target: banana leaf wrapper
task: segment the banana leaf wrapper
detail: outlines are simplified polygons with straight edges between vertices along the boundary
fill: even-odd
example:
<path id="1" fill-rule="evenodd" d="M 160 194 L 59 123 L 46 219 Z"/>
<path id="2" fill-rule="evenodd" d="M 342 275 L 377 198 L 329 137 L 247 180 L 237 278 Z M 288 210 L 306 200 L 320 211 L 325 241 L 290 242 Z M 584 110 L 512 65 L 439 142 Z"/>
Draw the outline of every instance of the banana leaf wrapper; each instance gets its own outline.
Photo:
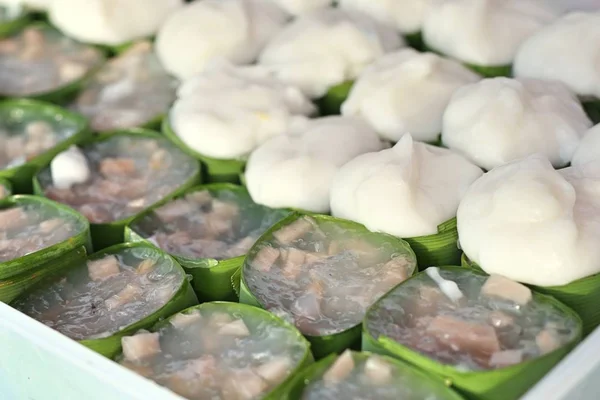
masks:
<path id="1" fill-rule="evenodd" d="M 571 316 L 578 321 L 578 335 L 570 342 L 555 350 L 540 357 L 511 366 L 493 370 L 479 371 L 462 371 L 452 366 L 440 363 L 385 336 L 376 337 L 370 333 L 365 319 L 363 323 L 362 342 L 362 350 L 392 356 L 414 365 L 431 374 L 437 375 L 447 384 L 470 399 L 487 400 L 517 400 L 548 372 L 581 341 L 582 324 L 578 315 L 571 309 L 552 297 L 533 292 L 534 300 L 551 304 L 564 313 Z M 462 267 L 441 267 L 447 269 L 459 269 Z M 486 275 L 473 269 L 472 273 Z M 378 306 L 379 301 L 370 308 L 373 309 Z"/>
<path id="2" fill-rule="evenodd" d="M 39 169 L 50 162 L 57 154 L 65 150 L 72 145 L 81 143 L 90 138 L 91 134 L 86 119 L 57 106 L 42 101 L 24 100 L 8 100 L 0 102 L 0 118 L 6 123 L 18 123 L 25 121 L 38 119 L 52 123 L 59 120 L 58 126 L 70 127 L 74 132 L 52 148 L 18 166 L 0 170 L 0 178 L 11 182 L 14 193 L 32 193 L 32 178 Z"/>
<path id="3" fill-rule="evenodd" d="M 180 312 L 186 314 L 196 310 L 201 311 L 208 311 L 223 312 L 238 317 L 248 315 L 252 318 L 244 320 L 251 331 L 260 324 L 267 324 L 284 328 L 296 333 L 297 341 L 306 347 L 302 361 L 298 364 L 284 381 L 260 399 L 267 400 L 279 400 L 286 399 L 285 395 L 297 375 L 305 368 L 314 363 L 314 358 L 311 352 L 311 344 L 302 335 L 295 326 L 260 308 L 253 307 L 245 304 L 241 304 L 233 302 L 217 301 L 213 301 L 190 307 Z M 170 320 L 176 316 L 172 316 L 158 323 L 149 330 L 152 332 L 156 332 L 170 323 Z M 116 359 L 123 358 L 120 354 Z"/>
<path id="4" fill-rule="evenodd" d="M 337 354 L 330 354 L 330 355 L 309 366 L 300 372 L 293 380 L 285 397 L 286 400 L 301 400 L 304 391 L 308 385 L 314 381 L 321 379 L 325 373 L 336 360 Z M 463 400 L 461 396 L 445 385 L 443 381 L 434 376 L 429 375 L 410 365 L 397 359 L 384 355 L 378 355 L 383 359 L 397 368 L 402 371 L 406 371 L 411 375 L 427 382 L 429 386 L 434 387 L 440 392 L 444 393 L 444 400 Z M 367 352 L 353 352 L 353 360 L 364 360 L 374 353 Z"/>
<path id="5" fill-rule="evenodd" d="M 239 271 L 245 259 L 245 255 L 227 259 L 219 260 L 208 258 L 202 258 L 196 259 L 169 254 L 178 261 L 187 273 L 193 277 L 192 285 L 200 301 L 214 301 L 219 300 L 236 301 L 240 295 L 235 293 L 232 283 L 233 276 Z M 213 194 L 223 190 L 238 192 L 245 199 L 244 204 L 254 204 L 254 211 L 259 216 L 268 214 L 279 215 L 282 220 L 290 211 L 273 209 L 259 205 L 253 203 L 245 188 L 237 185 L 226 183 L 216 183 L 197 186 L 176 197 L 182 197 L 193 192 L 207 190 Z M 141 220 L 150 215 L 156 208 L 152 208 L 136 218 L 125 228 L 125 241 L 153 243 L 146 239 L 137 226 Z"/>
<path id="6" fill-rule="evenodd" d="M 403 238 L 411 247 L 417 256 L 418 264 L 420 269 L 424 269 L 430 266 L 451 265 L 457 265 L 460 263 L 461 251 L 458 246 L 458 235 L 456 217 L 439 225 L 437 234 L 410 238 Z"/>
<path id="7" fill-rule="evenodd" d="M 588 115 L 591 120 L 596 124 L 600 123 L 600 100 L 596 99 L 585 101 L 582 104 L 584 109 Z"/>
<path id="8" fill-rule="evenodd" d="M 106 60 L 106 54 L 104 50 L 95 46 L 89 46 L 99 50 L 102 56 L 100 62 L 98 64 L 91 68 L 80 78 L 51 90 L 43 92 L 39 92 L 23 96 L 30 99 L 44 101 L 65 106 L 70 103 L 84 86 L 87 80 L 97 72 Z M 58 30 L 46 22 L 42 21 L 37 21 L 30 24 L 25 24 L 19 28 L 23 29 L 27 27 L 35 27 L 45 31 L 50 31 L 59 32 Z M 0 99 L 10 99 L 15 97 L 10 94 L 0 93 Z"/>
<path id="9" fill-rule="evenodd" d="M 204 173 L 203 176 L 203 182 L 212 183 L 239 183 L 239 176 L 244 170 L 246 163 L 246 159 L 218 159 L 205 156 L 193 150 L 179 138 L 172 128 L 168 117 L 164 117 L 162 124 L 162 131 L 166 137 L 191 156 L 198 160 L 202 163 Z"/>
<path id="10" fill-rule="evenodd" d="M 316 100 L 315 103 L 321 116 L 339 115 L 341 112 L 341 106 L 347 98 L 354 84 L 354 81 L 346 81 L 330 88 L 324 96 Z"/>
<path id="11" fill-rule="evenodd" d="M 124 237 L 125 227 L 138 216 L 150 208 L 154 208 L 167 202 L 171 199 L 179 195 L 200 182 L 200 178 L 201 170 L 199 164 L 196 172 L 191 175 L 184 183 L 168 195 L 136 214 L 120 220 L 109 223 L 99 224 L 90 224 L 91 235 L 94 250 L 97 251 L 124 242 Z M 90 137 L 81 144 L 84 148 L 89 145 L 108 140 L 118 135 L 123 136 L 140 136 L 157 139 L 161 141 L 168 142 L 158 133 L 153 131 L 142 129 L 132 129 L 128 130 L 116 131 L 110 133 L 100 134 Z M 47 166 L 37 174 L 33 180 L 34 194 L 41 196 L 45 196 L 45 192 L 40 179 L 40 174 L 49 174 L 49 166 Z"/>
<path id="12" fill-rule="evenodd" d="M 547 287 L 532 285 L 527 285 L 534 291 L 551 296 L 571 308 L 581 317 L 583 324 L 583 335 L 587 337 L 594 329 L 600 325 L 600 294 L 600 273 L 589 277 L 583 278 L 562 286 L 553 286 Z M 461 266 L 469 268 L 479 271 L 483 271 L 480 266 L 468 259 L 464 254 L 461 260 Z"/>
<path id="13" fill-rule="evenodd" d="M 313 353 L 316 359 L 320 359 L 332 353 L 338 353 L 348 348 L 360 350 L 361 325 L 358 324 L 336 334 L 316 336 L 305 335 L 311 344 Z M 290 224 L 304 215 L 296 212 L 276 224 L 262 236 L 258 240 L 247 255 L 242 267 L 239 288 L 236 281 L 232 278 L 232 285 L 235 291 L 239 293 L 239 302 L 263 308 L 264 306 L 247 285 L 245 274 L 246 269 L 250 267 L 249 261 L 257 254 L 261 243 L 274 240 L 273 233 L 283 227 Z M 401 239 L 386 234 L 370 232 L 362 225 L 355 222 L 324 215 L 310 214 L 318 223 L 328 222 L 358 233 L 369 233 L 374 242 L 393 244 L 398 253 L 404 254 L 416 262 L 416 256 L 408 243 Z M 418 268 L 414 268 L 411 275 L 415 273 Z"/>

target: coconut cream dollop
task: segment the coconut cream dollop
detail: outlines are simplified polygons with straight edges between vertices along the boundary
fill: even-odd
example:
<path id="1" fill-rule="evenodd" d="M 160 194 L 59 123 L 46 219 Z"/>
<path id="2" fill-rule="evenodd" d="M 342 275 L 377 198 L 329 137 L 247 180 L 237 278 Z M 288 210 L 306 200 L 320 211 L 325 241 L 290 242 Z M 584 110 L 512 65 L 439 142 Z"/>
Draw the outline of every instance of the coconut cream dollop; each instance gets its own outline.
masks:
<path id="1" fill-rule="evenodd" d="M 594 162 L 579 166 L 556 170 L 543 155 L 534 155 L 494 169 L 476 181 L 467 192 L 459 207 L 457 215 L 458 229 L 461 247 L 467 256 L 489 274 L 498 274 L 520 282 L 542 286 L 565 285 L 574 281 L 600 272 L 600 248 L 597 244 L 600 239 L 600 163 Z"/>
<path id="2" fill-rule="evenodd" d="M 288 134 L 275 136 L 256 149 L 249 158 L 246 169 L 247 188 L 255 202 L 275 208 L 294 208 L 322 213 L 329 212 L 330 196 L 330 189 L 334 176 L 341 166 L 361 154 L 380 150 L 382 145 L 377 134 L 363 121 L 357 118 L 335 116 L 310 120 L 302 120 L 291 126 Z"/>
<path id="3" fill-rule="evenodd" d="M 369 230 L 385 232 L 400 237 L 412 237 L 436 234 L 438 225 L 455 217 L 459 202 L 470 185 L 483 174 L 482 170 L 463 157 L 446 149 L 414 141 L 408 133 L 393 148 L 361 155 L 343 166 L 335 176 L 331 191 L 331 209 L 334 216 L 352 220 L 364 224 Z"/>
<path id="4" fill-rule="evenodd" d="M 456 91 L 452 97 L 443 117 L 442 138 L 444 145 L 462 154 L 481 167 L 488 170 L 535 153 L 541 153 L 547 156 L 555 167 L 563 167 L 569 163 L 582 137 L 592 124 L 575 95 L 559 82 L 525 79 L 494 78 L 483 80 L 477 83 L 464 86 Z"/>
<path id="5" fill-rule="evenodd" d="M 459 87 L 478 81 L 480 77 L 458 62 L 430 53 L 421 53 L 411 49 L 405 49 L 381 57 L 365 70 L 357 79 L 348 98 L 342 107 L 342 114 L 349 116 L 361 116 L 381 135 L 387 139 L 396 142 L 406 133 L 410 132 L 415 140 L 431 142 L 437 140 L 442 130 L 442 116 L 452 95 Z"/>

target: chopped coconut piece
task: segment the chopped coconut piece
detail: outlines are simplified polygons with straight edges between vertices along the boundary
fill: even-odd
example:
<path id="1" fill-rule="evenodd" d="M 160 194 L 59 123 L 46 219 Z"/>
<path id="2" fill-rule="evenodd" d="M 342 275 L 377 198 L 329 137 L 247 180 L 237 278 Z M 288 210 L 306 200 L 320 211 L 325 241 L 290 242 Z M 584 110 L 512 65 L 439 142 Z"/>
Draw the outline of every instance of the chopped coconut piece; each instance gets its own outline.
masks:
<path id="1" fill-rule="evenodd" d="M 286 376 L 287 376 L 292 365 L 292 363 L 289 357 L 277 357 L 263 364 L 256 368 L 256 373 L 266 381 L 272 384 L 276 384 L 282 382 Z"/>
<path id="2" fill-rule="evenodd" d="M 116 256 L 112 255 L 100 259 L 87 262 L 89 277 L 94 281 L 99 281 L 120 273 L 119 261 Z"/>
<path id="3" fill-rule="evenodd" d="M 242 319 L 239 319 L 232 322 L 226 324 L 220 327 L 217 333 L 220 335 L 225 335 L 243 337 L 249 336 L 250 332 L 248 328 Z"/>
<path id="4" fill-rule="evenodd" d="M 158 333 L 139 333 L 135 335 L 123 337 L 121 340 L 124 355 L 126 360 L 137 362 L 155 355 L 161 352 L 161 350 Z"/>
<path id="5" fill-rule="evenodd" d="M 512 301 L 522 306 L 530 302 L 532 298 L 532 293 L 530 289 L 524 285 L 504 277 L 500 275 L 492 274 L 483 286 L 480 293 L 485 296 L 493 296 Z"/>
<path id="6" fill-rule="evenodd" d="M 170 324 L 179 329 L 184 329 L 188 327 L 201 321 L 202 317 L 200 313 L 196 311 L 188 313 L 181 313 L 176 314 L 173 318 L 170 319 Z"/>
<path id="7" fill-rule="evenodd" d="M 374 383 L 378 385 L 383 383 L 389 382 L 392 377 L 392 366 L 387 362 L 380 357 L 376 356 L 370 356 L 367 360 L 364 367 L 365 375 Z"/>
<path id="8" fill-rule="evenodd" d="M 518 364 L 522 362 L 523 354 L 523 350 L 506 350 L 493 353 L 490 359 L 490 366 L 497 368 L 501 368 L 510 366 Z"/>
<path id="9" fill-rule="evenodd" d="M 351 351 L 347 350 L 342 353 L 325 373 L 323 376 L 323 380 L 327 383 L 333 384 L 339 382 L 343 380 L 351 373 L 355 366 Z"/>
<path id="10" fill-rule="evenodd" d="M 263 272 L 269 271 L 279 257 L 280 254 L 278 250 L 270 246 L 266 246 L 261 248 L 254 258 L 252 262 L 252 266 Z"/>

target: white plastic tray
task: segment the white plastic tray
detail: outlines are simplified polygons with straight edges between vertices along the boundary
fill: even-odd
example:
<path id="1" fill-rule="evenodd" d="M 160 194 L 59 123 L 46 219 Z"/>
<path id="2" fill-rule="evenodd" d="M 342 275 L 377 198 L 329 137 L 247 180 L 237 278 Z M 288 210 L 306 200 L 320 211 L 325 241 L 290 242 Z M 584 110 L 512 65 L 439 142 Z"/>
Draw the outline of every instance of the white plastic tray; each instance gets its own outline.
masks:
<path id="1" fill-rule="evenodd" d="M 180 400 L 184 399 L 80 345 L 55 331 L 0 302 L 0 400 Z M 600 328 L 593 333 L 527 394 L 522 400 L 600 400 Z"/>

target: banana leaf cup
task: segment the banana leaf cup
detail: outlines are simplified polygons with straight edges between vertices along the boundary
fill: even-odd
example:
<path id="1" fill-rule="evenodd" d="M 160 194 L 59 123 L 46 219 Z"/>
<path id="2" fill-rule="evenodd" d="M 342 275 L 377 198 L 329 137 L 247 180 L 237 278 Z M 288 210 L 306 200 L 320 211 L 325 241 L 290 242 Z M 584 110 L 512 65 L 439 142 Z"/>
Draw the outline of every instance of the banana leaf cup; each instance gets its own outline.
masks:
<path id="1" fill-rule="evenodd" d="M 9 11 L 7 6 L 0 5 L 0 38 L 5 38 L 3 37 L 9 36 L 13 33 L 18 31 L 28 24 L 30 19 L 25 10 L 21 8 L 20 12 L 15 15 L 9 15 Z"/>
<path id="2" fill-rule="evenodd" d="M 143 332 L 139 335 L 124 339 L 123 353 L 116 358 L 117 362 L 187 398 L 229 398 L 234 399 L 249 398 L 249 390 L 253 393 L 252 398 L 268 400 L 281 400 L 294 377 L 305 367 L 313 363 L 310 344 L 294 326 L 264 310 L 243 304 L 224 302 L 210 302 L 189 308 L 155 325 L 150 334 Z M 154 336 L 162 350 L 153 357 L 137 358 L 135 340 L 141 342 Z M 200 375 L 190 376 L 191 370 L 201 370 Z M 142 351 L 146 353 L 149 346 L 145 346 Z M 221 397 L 218 393 L 230 393 Z M 192 360 L 189 354 L 193 354 L 196 359 Z"/>
<path id="3" fill-rule="evenodd" d="M 168 116 L 163 119 L 162 126 L 162 130 L 163 134 L 184 151 L 201 162 L 203 166 L 203 181 L 209 183 L 239 183 L 239 176 L 244 170 L 247 159 L 218 159 L 205 156 L 193 150 L 182 141 L 174 131 L 169 121 Z"/>
<path id="4" fill-rule="evenodd" d="M 161 320 L 198 303 L 187 276 L 179 264 L 172 258 L 157 248 L 140 243 L 136 244 L 127 243 L 114 246 L 94 254 L 57 274 L 38 283 L 12 302 L 11 306 L 35 319 L 51 326 L 87 347 L 109 358 L 116 356 L 121 350 L 121 338 L 152 326 Z M 109 288 L 103 293 L 99 288 L 97 281 L 118 285 L 122 281 L 128 282 L 121 291 Z M 109 315 L 104 319 L 105 329 L 93 325 L 85 327 L 95 315 Z M 135 296 L 128 292 L 133 285 L 143 286 L 141 282 L 146 282 L 142 293 L 136 291 Z M 115 264 L 108 267 L 116 267 L 117 271 L 112 272 L 101 264 L 105 260 L 115 260 Z M 125 281 L 127 274 L 135 277 L 140 281 Z M 84 316 L 78 315 L 78 319 L 71 316 L 84 312 Z M 153 299 L 150 295 L 161 298 L 159 300 Z M 71 303 L 76 305 L 69 309 Z M 89 310 L 85 302 L 89 302 Z M 147 309 L 135 308 L 141 306 Z M 111 297 L 104 299 L 107 294 Z"/>
<path id="5" fill-rule="evenodd" d="M 68 265 L 86 258 L 86 248 L 90 248 L 90 237 L 89 224 L 84 217 L 67 207 L 44 198 L 26 195 L 17 195 L 4 199 L 0 202 L 1 224 L 0 232 L 3 236 L 2 262 L 0 260 L 0 301 L 8 303 L 39 281 Z M 8 210 L 15 210 L 7 215 Z"/>
<path id="6" fill-rule="evenodd" d="M 589 277 L 583 278 L 563 286 L 553 286 L 547 287 L 531 285 L 527 285 L 537 292 L 551 296 L 571 308 L 581 317 L 583 324 L 583 335 L 587 337 L 594 329 L 600 325 L 600 309 L 597 304 L 600 304 L 600 273 Z M 484 272 L 477 263 L 472 262 L 464 253 L 461 260 L 461 266 Z"/>
<path id="7" fill-rule="evenodd" d="M 347 98 L 354 84 L 354 81 L 346 81 L 330 88 L 324 96 L 316 100 L 315 101 L 321 116 L 339 115 L 341 112 L 341 106 Z"/>
<path id="8" fill-rule="evenodd" d="M 74 144 L 78 144 L 90 138 L 91 134 L 86 120 L 80 116 L 52 104 L 34 100 L 5 100 L 0 103 L 0 129 L 3 128 L 9 132 L 19 132 L 10 136 L 10 140 L 16 141 L 12 138 L 22 138 L 28 142 L 18 143 L 14 146 L 19 156 L 9 164 L 1 166 L 0 173 L 0 179 L 8 180 L 12 185 L 13 193 L 32 193 L 32 178 L 38 169 L 47 164 L 59 153 Z"/>
<path id="9" fill-rule="evenodd" d="M 589 100 L 584 100 L 582 103 L 584 109 L 588 115 L 591 120 L 596 124 L 600 123 L 600 100 L 598 99 L 593 99 Z"/>
<path id="10" fill-rule="evenodd" d="M 172 159 L 179 158 L 170 164 L 156 163 L 152 171 L 156 171 L 156 176 L 148 176 L 141 197 L 144 201 L 140 209 L 128 208 L 120 205 L 119 217 L 91 223 L 91 230 L 93 246 L 96 251 L 123 242 L 125 226 L 146 210 L 157 206 L 182 193 L 200 182 L 200 165 L 157 132 L 141 129 L 132 129 L 96 135 L 82 143 L 82 150 L 84 154 L 94 154 L 107 149 L 111 146 L 118 148 L 123 143 L 130 148 L 121 149 L 116 156 L 112 150 L 101 156 L 110 158 L 114 157 L 121 158 L 126 157 L 134 150 L 141 150 L 155 142 L 157 148 L 151 151 L 166 151 Z M 78 208 L 86 206 L 79 201 L 79 197 L 62 191 L 53 192 L 53 180 L 50 166 L 45 166 L 34 178 L 34 192 L 39 195 L 44 195 Z M 176 171 L 181 176 L 171 177 L 166 177 L 165 181 L 161 181 L 158 175 L 161 171 Z M 121 185 L 124 191 L 134 183 L 134 178 Z M 149 161 L 149 166 L 152 159 L 151 155 L 144 155 Z M 147 189 L 150 184 L 158 185 L 153 188 Z M 160 187 L 160 195 L 153 195 Z"/>
<path id="11" fill-rule="evenodd" d="M 0 45 L 12 49 L 12 54 L 5 52 L 3 62 L 10 66 L 12 75 L 6 75 L 0 83 L 0 98 L 13 98 L 17 97 L 41 100 L 63 105 L 68 103 L 79 91 L 88 77 L 92 75 L 105 62 L 105 55 L 101 49 L 83 44 L 67 37 L 45 22 L 35 22 L 24 27 L 10 36 L 0 39 Z M 52 57 L 64 56 L 60 66 Z M 43 81 L 43 79 L 55 79 L 50 82 Z M 25 81 L 30 86 L 23 86 Z"/>
<path id="12" fill-rule="evenodd" d="M 331 353 L 339 352 L 349 347 L 358 348 L 360 341 L 360 323 L 367 307 L 388 290 L 415 272 L 416 268 L 416 257 L 409 245 L 401 239 L 385 234 L 369 232 L 364 226 L 354 222 L 321 215 L 305 215 L 294 213 L 276 224 L 257 241 L 244 260 L 238 289 L 235 274 L 232 283 L 240 295 L 240 302 L 264 308 L 292 320 L 311 343 L 316 358 L 321 358 Z M 329 316 L 321 320 L 313 316 L 317 314 Z"/>
<path id="13" fill-rule="evenodd" d="M 226 183 L 216 183 L 194 187 L 179 195 L 175 201 L 168 202 L 165 206 L 169 207 L 181 204 L 183 208 L 188 204 L 198 204 L 198 208 L 187 212 L 171 222 L 164 222 L 154 208 L 135 218 L 126 228 L 125 240 L 135 242 L 141 241 L 161 246 L 154 238 L 165 233 L 164 245 L 170 247 L 166 234 L 168 230 L 171 237 L 178 236 L 192 224 L 194 229 L 200 227 L 203 231 L 201 235 L 210 230 L 210 224 L 206 225 L 204 218 L 212 215 L 200 207 L 208 207 L 211 201 L 217 200 L 219 205 L 228 204 L 235 205 L 238 211 L 233 216 L 223 215 L 222 221 L 231 222 L 231 230 L 227 230 L 223 235 L 229 246 L 217 249 L 212 257 L 193 256 L 180 245 L 169 252 L 183 267 L 185 271 L 193 277 L 192 285 L 197 295 L 202 301 L 225 300 L 236 300 L 237 296 L 232 289 L 231 280 L 234 273 L 239 270 L 250 247 L 268 228 L 289 214 L 289 211 L 273 209 L 254 203 L 244 187 Z M 210 195 L 201 199 L 196 203 L 192 196 L 205 193 Z M 168 229 L 164 229 L 169 223 L 174 224 Z M 204 239 L 198 238 L 198 243 L 204 243 Z M 200 253 L 205 253 L 205 249 L 201 249 Z M 163 251 L 170 251 L 164 247 Z M 190 200 L 185 200 L 188 195 Z M 216 211 L 212 208 L 211 213 Z"/>
<path id="14" fill-rule="evenodd" d="M 582 324 L 580 318 L 575 312 L 552 297 L 530 291 L 527 303 L 509 303 L 507 299 L 512 295 L 497 298 L 496 303 L 483 314 L 469 314 L 474 322 L 460 322 L 461 326 L 447 329 L 431 330 L 437 319 L 454 319 L 453 312 L 443 305 L 431 306 L 437 302 L 451 303 L 450 297 L 432 275 L 430 281 L 439 284 L 438 294 L 442 289 L 444 294 L 434 300 L 431 293 L 431 285 L 427 286 L 427 272 L 421 272 L 397 286 L 369 309 L 363 323 L 362 350 L 393 356 L 414 365 L 429 373 L 438 376 L 468 398 L 488 400 L 507 400 L 518 399 L 581 341 Z M 487 282 L 487 275 L 480 272 L 459 267 L 440 267 L 438 276 L 453 274 L 460 288 L 468 297 L 454 300 L 459 308 L 466 304 L 474 310 L 471 296 L 481 289 L 475 301 L 479 302 L 490 294 L 484 294 L 486 284 L 472 282 L 474 278 Z M 513 325 L 517 329 L 511 332 L 517 332 L 518 341 L 514 347 L 529 346 L 526 351 L 521 348 L 518 359 L 497 361 L 486 351 L 482 356 L 481 349 L 460 341 L 477 340 L 477 346 L 489 346 L 486 335 L 491 330 L 496 341 L 502 336 L 502 329 L 513 329 Z M 529 323 L 543 323 L 545 327 L 538 334 L 539 328 L 528 327 L 536 339 L 532 342 L 515 322 L 513 315 L 517 315 Z M 485 357 L 485 367 L 475 368 L 457 355 L 463 356 L 466 351 L 474 361 L 476 356 Z M 444 353 L 440 350 L 428 348 L 424 340 L 434 343 L 442 343 L 443 348 L 450 346 L 455 353 Z M 411 343 L 410 347 L 385 334 L 392 331 L 406 343 Z M 514 350 L 510 348 L 498 347 L 491 351 L 508 354 Z M 415 330 L 410 334 L 400 330 L 398 323 Z M 524 312 L 538 313 L 536 319 L 523 316 Z M 402 304 L 402 299 L 419 299 L 412 304 Z M 553 325 L 558 319 L 559 314 L 565 326 Z M 548 328 L 552 331 L 551 344 L 545 341 L 549 334 Z M 501 310 L 496 322 L 490 317 Z M 485 322 L 485 314 L 489 313 L 490 319 Z M 418 323 L 421 317 L 425 318 L 423 324 Z M 510 281 L 522 288 L 528 288 Z M 522 354 L 532 354 L 525 358 Z"/>
<path id="15" fill-rule="evenodd" d="M 358 398 L 368 390 L 371 398 L 375 398 L 378 386 L 388 385 L 390 390 L 386 394 L 386 399 L 426 399 L 433 398 L 441 400 L 459 400 L 464 399 L 435 376 L 431 376 L 408 364 L 391 357 L 367 352 L 354 352 L 349 351 L 343 355 L 332 354 L 307 367 L 297 375 L 291 384 L 285 398 L 287 400 L 300 400 L 306 398 L 308 393 L 312 394 L 311 399 L 318 398 L 319 389 L 327 393 L 329 399 L 336 395 L 341 399 L 341 395 L 346 394 L 350 395 L 350 389 L 342 393 L 331 391 L 336 387 L 343 386 L 346 378 L 333 380 L 326 374 L 336 373 L 335 367 L 342 368 L 347 360 L 340 360 L 340 358 L 350 356 L 352 361 L 348 367 L 353 366 L 348 375 L 352 374 L 359 364 L 363 369 L 362 376 L 353 376 L 349 378 L 359 381 L 364 387 L 363 393 L 351 393 Z M 367 364 L 369 359 L 375 362 Z M 343 370 L 342 375 L 349 370 Z M 392 388 L 395 392 L 392 398 Z M 353 389 L 357 389 L 354 382 Z"/>
<path id="16" fill-rule="evenodd" d="M 0 178 L 0 200 L 2 200 L 12 195 L 12 187 L 11 183 L 7 180 Z"/>
<path id="17" fill-rule="evenodd" d="M 460 263 L 461 255 L 461 251 L 458 246 L 458 235 L 456 217 L 443 223 L 438 226 L 438 234 L 402 239 L 408 242 L 415 253 L 417 257 L 419 269 L 423 269 L 429 266 L 452 265 L 456 265 Z"/>

